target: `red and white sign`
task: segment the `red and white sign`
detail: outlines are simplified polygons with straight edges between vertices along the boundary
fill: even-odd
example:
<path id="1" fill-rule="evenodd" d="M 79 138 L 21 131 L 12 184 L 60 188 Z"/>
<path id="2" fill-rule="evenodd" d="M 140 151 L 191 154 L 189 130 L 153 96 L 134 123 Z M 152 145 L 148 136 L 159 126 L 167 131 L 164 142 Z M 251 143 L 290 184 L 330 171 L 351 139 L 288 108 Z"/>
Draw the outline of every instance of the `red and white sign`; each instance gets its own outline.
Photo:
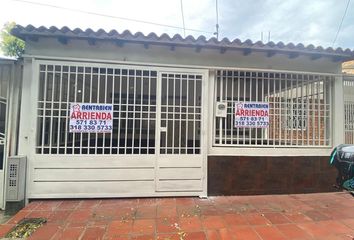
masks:
<path id="1" fill-rule="evenodd" d="M 111 133 L 113 128 L 113 104 L 105 104 L 83 103 L 70 103 L 70 113 L 69 132 L 106 132 Z"/>
<path id="2" fill-rule="evenodd" d="M 238 128 L 268 128 L 269 124 L 269 103 L 267 102 L 236 102 L 235 105 L 235 113 L 234 126 Z"/>

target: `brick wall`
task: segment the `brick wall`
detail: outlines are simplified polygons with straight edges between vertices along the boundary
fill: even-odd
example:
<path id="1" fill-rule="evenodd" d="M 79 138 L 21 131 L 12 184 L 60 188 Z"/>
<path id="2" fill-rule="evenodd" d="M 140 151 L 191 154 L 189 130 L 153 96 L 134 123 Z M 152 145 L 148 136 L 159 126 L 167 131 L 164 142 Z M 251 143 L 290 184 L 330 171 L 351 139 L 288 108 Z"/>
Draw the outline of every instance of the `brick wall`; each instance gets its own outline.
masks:
<path id="1" fill-rule="evenodd" d="M 348 144 L 354 144 L 354 131 L 352 132 L 351 132 L 348 130 L 345 134 L 345 143 Z"/>
<path id="2" fill-rule="evenodd" d="M 299 193 L 324 192 L 337 191 L 333 186 L 336 182 L 336 178 L 337 172 L 335 168 L 329 165 L 329 157 L 312 157 L 308 156 L 294 157 L 256 157 L 234 156 L 208 156 L 208 195 L 212 196 L 219 195 L 237 195 L 260 194 L 280 194 Z"/>
<path id="3" fill-rule="evenodd" d="M 318 106 L 317 100 L 313 100 L 311 99 L 307 100 L 306 113 L 303 114 L 307 126 L 303 129 L 291 128 L 291 126 L 287 126 L 286 122 L 290 114 L 284 106 L 282 111 L 280 110 L 281 104 L 279 98 L 275 99 L 271 98 L 269 99 L 270 105 L 270 114 L 269 119 L 270 123 L 269 128 L 269 135 L 270 139 L 282 139 L 282 145 L 301 145 L 325 145 L 325 113 L 323 103 L 323 101 L 320 102 L 320 106 Z M 329 121 L 328 117 L 326 121 Z M 272 103 L 274 101 L 277 103 Z"/>

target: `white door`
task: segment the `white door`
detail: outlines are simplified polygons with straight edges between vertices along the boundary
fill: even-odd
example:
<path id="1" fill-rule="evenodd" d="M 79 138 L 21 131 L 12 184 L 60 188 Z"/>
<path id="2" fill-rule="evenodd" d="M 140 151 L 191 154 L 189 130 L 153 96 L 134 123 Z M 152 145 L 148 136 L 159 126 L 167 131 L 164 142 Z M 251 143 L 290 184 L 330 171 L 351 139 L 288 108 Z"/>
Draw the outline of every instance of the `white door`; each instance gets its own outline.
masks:
<path id="1" fill-rule="evenodd" d="M 203 136 L 204 117 L 203 102 L 202 98 L 204 89 L 202 89 L 204 77 L 203 73 L 197 72 L 166 72 L 159 72 L 160 86 L 160 95 L 159 99 L 160 105 L 160 118 L 158 124 L 158 145 L 156 173 L 156 190 L 160 192 L 203 192 L 204 169 L 203 164 L 204 161 Z"/>

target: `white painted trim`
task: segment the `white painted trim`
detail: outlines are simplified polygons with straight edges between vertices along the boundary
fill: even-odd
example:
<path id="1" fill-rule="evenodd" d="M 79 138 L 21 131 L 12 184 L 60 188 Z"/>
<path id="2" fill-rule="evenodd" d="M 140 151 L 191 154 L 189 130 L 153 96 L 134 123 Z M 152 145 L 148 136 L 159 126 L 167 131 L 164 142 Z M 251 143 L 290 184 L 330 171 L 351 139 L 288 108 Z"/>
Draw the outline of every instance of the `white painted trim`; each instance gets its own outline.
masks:
<path id="1" fill-rule="evenodd" d="M 144 63 L 138 64 L 133 64 L 130 62 L 116 62 L 114 61 L 102 62 L 91 60 L 93 61 L 84 61 L 83 59 L 74 61 L 69 61 L 67 58 L 65 62 L 61 59 L 35 59 L 39 68 L 39 64 L 56 65 L 74 66 L 93 67 L 91 66 L 98 67 L 108 68 L 113 67 L 123 67 L 127 69 L 132 69 L 132 70 L 136 69 L 136 66 L 145 67 L 153 71 L 158 71 L 166 73 L 176 73 L 174 72 L 183 73 L 197 73 L 201 74 L 204 73 L 205 69 L 201 69 L 188 66 L 175 67 L 171 66 L 157 65 L 153 65 Z"/>
<path id="2" fill-rule="evenodd" d="M 344 131 L 345 133 L 344 124 L 345 124 L 344 117 L 345 116 L 344 109 L 344 86 L 343 75 L 341 76 L 336 77 L 332 85 L 332 102 L 333 106 L 332 115 L 332 131 L 333 135 L 332 138 L 332 142 L 333 146 L 336 146 L 340 144 L 344 144 L 345 138 Z"/>
<path id="3" fill-rule="evenodd" d="M 184 69 L 173 69 L 169 68 L 165 70 L 158 71 L 157 99 L 158 113 L 157 111 L 158 118 L 157 116 L 156 135 L 157 143 L 156 147 L 157 151 L 157 159 L 155 167 L 156 171 L 156 178 L 155 187 L 157 192 L 164 192 L 169 189 L 164 188 L 167 186 L 165 182 L 159 182 L 160 177 L 159 168 L 164 164 L 165 167 L 173 167 L 177 163 L 181 164 L 181 166 L 188 167 L 189 164 L 196 164 L 197 167 L 201 167 L 202 175 L 201 181 L 202 183 L 202 193 L 197 195 L 203 196 L 207 195 L 207 150 L 208 146 L 207 141 L 207 123 L 208 119 L 207 110 L 207 105 L 204 99 L 207 99 L 207 87 L 208 71 L 201 69 L 192 69 L 188 68 Z M 201 153 L 197 155 L 161 154 L 160 153 L 160 144 L 161 132 L 160 128 L 161 122 L 161 111 L 162 77 L 161 77 L 163 73 L 180 74 L 190 73 L 189 72 L 197 74 L 202 75 L 201 92 L 202 90 L 202 123 L 200 136 L 201 146 Z M 166 159 L 165 163 L 162 158 Z M 201 159 L 201 163 L 197 161 Z"/>
<path id="4" fill-rule="evenodd" d="M 209 79 L 209 72 L 208 70 L 204 70 L 202 82 L 202 117 L 203 119 L 201 129 L 201 152 L 203 161 L 202 165 L 202 169 L 203 173 L 202 172 L 203 188 L 203 193 L 198 197 L 207 197 L 208 195 L 207 189 L 208 183 L 208 157 L 207 157 L 210 138 L 209 131 L 210 126 L 209 123 L 209 109 L 208 98 L 210 82 Z"/>
<path id="5" fill-rule="evenodd" d="M 15 138 L 15 135 L 12 133 L 15 131 L 14 128 L 16 129 L 16 125 L 17 121 L 12 119 L 12 117 L 17 115 L 13 115 L 14 108 L 15 109 L 17 109 L 16 106 L 17 103 L 15 97 L 17 96 L 13 93 L 16 91 L 17 82 L 16 73 L 16 66 L 13 61 L 12 67 L 11 76 L 11 77 L 8 83 L 7 107 L 6 118 L 6 128 L 5 126 L 6 138 L 5 145 L 6 151 L 6 155 L 4 159 L 5 160 L 3 164 L 4 176 L 4 188 L 3 186 L 4 193 L 3 195 L 4 199 L 2 208 L 5 209 L 6 205 L 7 182 L 7 177 L 8 171 L 7 173 L 8 165 L 8 158 L 12 149 L 10 149 L 10 145 L 13 140 L 12 138 Z M 11 146 L 12 148 L 15 146 Z"/>
<path id="6" fill-rule="evenodd" d="M 29 120 L 30 129 L 29 142 L 29 157 L 27 161 L 28 166 L 30 170 L 26 173 L 29 175 L 30 181 L 27 185 L 29 190 L 30 191 L 34 184 L 35 170 L 35 156 L 36 152 L 35 152 L 37 128 L 37 111 L 38 103 L 39 81 L 39 62 L 34 59 L 33 59 L 31 67 L 32 67 L 32 71 L 31 90 L 31 101 L 30 109 L 32 117 Z M 26 197 L 26 201 L 28 199 L 27 195 Z M 32 103 L 34 102 L 35 104 Z"/>
<path id="7" fill-rule="evenodd" d="M 32 183 L 33 173 L 34 169 L 32 165 L 33 165 L 33 158 L 35 151 L 35 141 L 36 119 L 36 112 L 37 105 L 38 95 L 37 97 L 38 89 L 38 79 L 35 79 L 39 71 L 35 69 L 36 63 L 34 59 L 25 59 L 24 62 L 23 74 L 21 104 L 20 117 L 21 115 L 20 125 L 19 127 L 18 154 L 23 155 L 27 157 L 26 180 L 25 198 L 25 202 L 28 203 L 28 197 L 30 194 Z"/>
<path id="8" fill-rule="evenodd" d="M 27 121 L 24 121 L 24 117 L 29 115 L 29 110 L 31 102 L 30 99 L 30 89 L 32 78 L 32 74 L 31 63 L 32 59 L 28 58 L 23 60 L 23 72 L 22 87 L 21 98 L 20 117 L 19 130 L 18 149 L 18 153 L 28 157 L 29 151 L 28 141 L 29 131 L 28 132 L 29 127 Z M 30 179 L 29 178 L 29 172 L 30 170 L 28 160 L 29 162 L 29 158 L 27 158 L 26 176 L 25 193 L 25 197 L 27 202 L 27 196 L 29 192 Z"/>
<path id="9" fill-rule="evenodd" d="M 209 87 L 210 85 L 209 92 L 209 102 L 208 106 L 209 120 L 209 127 L 208 152 L 208 156 L 211 152 L 213 147 L 213 142 L 215 138 L 214 126 L 215 122 L 214 112 L 215 98 L 215 75 L 216 77 L 215 71 L 211 71 L 210 73 L 209 82 Z"/>
<path id="10" fill-rule="evenodd" d="M 208 156 L 329 156 L 333 148 L 325 148 L 321 149 L 315 148 L 262 148 L 253 148 L 231 147 L 212 147 L 209 151 Z"/>
<path id="11" fill-rule="evenodd" d="M 4 131 L 5 136 L 3 158 L 3 168 L 0 172 L 1 179 L 2 185 L 0 194 L 1 198 L 1 200 L 0 209 L 4 210 L 5 208 L 6 203 L 7 183 L 7 175 L 8 159 L 10 151 L 9 143 L 11 139 L 10 136 L 11 133 L 10 128 L 12 124 L 11 118 L 11 114 L 12 105 L 11 107 L 12 101 L 11 102 L 12 96 L 12 94 L 14 86 L 15 72 L 15 67 L 14 62 L 8 62 L 10 63 L 3 64 L 1 65 L 8 67 L 9 69 L 9 73 L 7 81 L 7 89 L 5 117 L 5 127 Z"/>
<path id="12" fill-rule="evenodd" d="M 16 155 L 18 150 L 18 140 L 19 128 L 18 130 L 20 118 L 19 114 L 20 112 L 21 95 L 22 89 L 23 65 L 24 64 L 20 63 L 14 66 L 14 70 L 15 74 L 14 77 L 14 81 L 12 85 L 12 91 L 10 94 L 11 107 L 10 112 L 11 113 L 10 117 L 11 127 L 9 127 L 11 132 L 11 138 L 10 136 L 11 144 L 10 142 L 11 148 L 9 149 L 10 151 L 10 155 Z"/>
<path id="13" fill-rule="evenodd" d="M 155 132 L 155 159 L 154 163 L 155 179 L 154 185 L 155 189 L 155 192 L 157 192 L 159 188 L 159 182 L 158 180 L 160 176 L 159 175 L 159 169 L 158 171 L 159 166 L 158 161 L 160 157 L 160 148 L 161 142 L 160 144 L 161 134 L 161 129 L 160 131 L 161 125 L 161 97 L 162 81 L 161 72 L 157 71 L 156 84 L 156 103 Z"/>
<path id="14" fill-rule="evenodd" d="M 224 67 L 222 66 L 209 66 L 187 65 L 173 64 L 151 63 L 144 62 L 126 61 L 121 61 L 101 59 L 79 58 L 53 56 L 53 57 L 37 55 L 23 55 L 24 58 L 34 58 L 38 60 L 49 60 L 64 61 L 83 62 L 94 63 L 117 64 L 147 66 L 151 67 L 155 66 L 162 67 L 167 67 L 189 69 L 197 69 L 202 70 L 200 69 L 213 70 L 217 69 L 224 70 L 231 70 L 254 71 L 258 71 L 275 72 L 290 73 L 307 74 L 322 75 L 324 74 L 330 76 L 341 76 L 344 74 L 340 73 L 336 74 L 332 73 L 317 72 L 295 71 L 276 69 L 269 69 L 247 68 Z"/>
<path id="15" fill-rule="evenodd" d="M 213 127 L 214 121 L 214 117 L 209 117 L 213 115 L 214 101 L 214 89 L 215 71 L 210 70 L 212 71 L 208 71 L 206 86 L 207 85 L 204 92 L 205 93 L 207 97 L 204 102 L 207 102 L 206 107 L 207 118 L 206 139 L 206 145 L 207 143 L 206 150 L 207 148 L 206 159 L 207 159 L 210 153 L 210 149 L 213 143 L 214 135 Z M 208 178 L 207 180 L 208 165 L 208 161 L 206 160 L 205 168 L 206 174 L 206 181 L 205 185 L 206 191 L 207 193 Z M 207 194 L 203 196 L 199 196 L 202 197 L 200 198 L 207 197 Z"/>
<path id="16" fill-rule="evenodd" d="M 71 198 L 75 199 L 86 198 L 130 198 L 137 197 L 141 198 L 146 197 L 168 197 L 172 196 L 179 197 L 201 196 L 205 193 L 201 192 L 189 192 L 183 191 L 185 192 L 158 192 L 146 194 L 147 195 L 141 194 L 121 194 L 101 193 L 103 194 L 98 193 L 94 193 L 92 194 L 88 193 L 82 194 L 83 193 L 78 193 L 74 196 L 71 194 L 32 194 L 27 198 L 30 199 L 39 199 L 60 198 Z"/>

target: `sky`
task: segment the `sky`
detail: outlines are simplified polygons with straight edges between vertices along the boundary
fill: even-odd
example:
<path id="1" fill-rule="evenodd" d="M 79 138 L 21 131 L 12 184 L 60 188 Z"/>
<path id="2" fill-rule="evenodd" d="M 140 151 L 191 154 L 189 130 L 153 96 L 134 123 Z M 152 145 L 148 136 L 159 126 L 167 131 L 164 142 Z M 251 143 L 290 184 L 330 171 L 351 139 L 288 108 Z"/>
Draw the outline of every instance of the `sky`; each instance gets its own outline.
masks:
<path id="1" fill-rule="evenodd" d="M 261 40 L 261 32 L 263 32 L 263 41 L 267 43 L 270 30 L 270 40 L 274 42 L 312 44 L 316 46 L 349 48 L 354 50 L 354 0 L 350 2 L 349 6 L 336 42 L 333 43 L 346 7 L 348 0 L 218 0 L 219 30 L 219 39 L 226 37 L 232 40 L 236 38 L 243 40 L 251 39 L 253 42 Z M 36 27 L 43 26 L 49 27 L 54 26 L 59 27 L 67 26 L 72 29 L 77 28 L 97 30 L 101 28 L 107 31 L 114 29 L 121 32 L 127 29 L 134 33 L 139 31 L 145 34 L 152 32 L 159 34 L 167 33 L 171 36 L 178 34 L 184 36 L 181 6 L 181 0 L 50 0 L 1 0 L 0 7 L 0 26 L 9 21 L 13 21 L 24 26 L 30 24 Z M 186 30 L 186 35 L 192 35 L 196 37 L 203 35 L 209 38 L 214 36 L 216 20 L 216 13 L 215 0 L 182 0 L 185 29 L 201 30 L 197 31 Z M 23 1 L 28 1 L 101 14 L 115 17 L 106 17 L 32 4 Z M 163 25 L 146 24 L 138 22 L 124 20 L 119 18 L 126 18 L 157 23 Z M 161 25 L 175 26 L 176 28 L 169 27 Z"/>

